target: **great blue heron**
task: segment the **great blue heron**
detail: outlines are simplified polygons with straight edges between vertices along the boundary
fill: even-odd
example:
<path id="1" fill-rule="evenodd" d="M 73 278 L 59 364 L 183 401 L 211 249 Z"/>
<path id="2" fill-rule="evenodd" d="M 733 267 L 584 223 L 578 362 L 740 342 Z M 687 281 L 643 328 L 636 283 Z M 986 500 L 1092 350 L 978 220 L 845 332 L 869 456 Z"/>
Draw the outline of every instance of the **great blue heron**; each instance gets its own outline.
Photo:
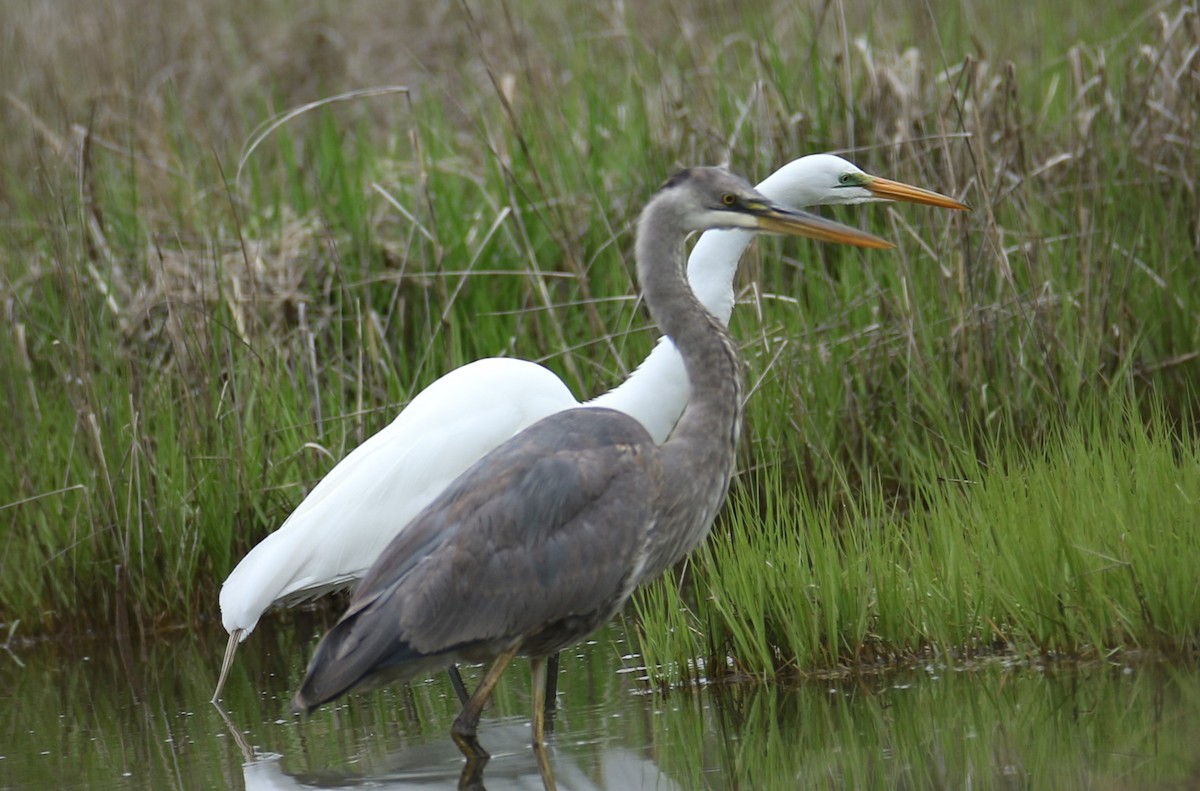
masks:
<path id="1" fill-rule="evenodd" d="M 220 608 L 229 639 L 213 701 L 218 699 L 239 643 L 252 632 L 265 610 L 273 605 L 297 603 L 360 579 L 385 545 L 452 480 L 486 453 L 542 417 L 582 405 L 559 378 L 540 364 L 513 358 L 491 358 L 473 362 L 443 376 L 417 395 L 393 422 L 350 453 L 326 475 L 281 526 L 250 551 L 227 578 L 221 590 Z M 797 208 L 821 204 L 849 204 L 885 200 L 900 200 L 962 210 L 967 206 L 943 195 L 868 174 L 841 157 L 818 153 L 789 162 L 756 187 L 772 200 Z M 685 407 L 691 390 L 680 358 L 669 339 L 664 338 L 622 385 L 585 404 L 617 409 L 639 420 L 658 443 L 666 439 Z M 734 305 L 733 281 L 739 259 L 753 237 L 749 231 L 730 230 L 705 232 L 688 260 L 688 280 L 704 306 L 726 324 Z"/>
<path id="2" fill-rule="evenodd" d="M 533 741 L 543 761 L 545 658 L 581 640 L 613 616 L 644 577 L 644 572 L 704 538 L 723 500 L 731 477 L 741 417 L 741 382 L 736 349 L 723 323 L 702 307 L 685 280 L 683 246 L 688 233 L 713 227 L 779 232 L 871 247 L 891 246 L 876 237 L 774 204 L 737 177 L 717 168 L 698 168 L 675 175 L 649 202 L 637 223 L 636 268 L 648 308 L 661 330 L 673 340 L 691 383 L 691 399 L 669 438 L 659 446 L 639 420 L 607 408 L 576 408 L 547 417 L 496 448 L 454 481 L 384 549 L 356 590 L 347 611 L 319 644 L 291 708 L 304 714 L 358 686 L 383 684 L 447 666 L 450 662 L 495 660 L 453 724 L 452 736 L 471 764 L 488 756 L 475 738 L 480 714 L 505 668 L 518 654 L 530 656 L 533 679 Z"/>

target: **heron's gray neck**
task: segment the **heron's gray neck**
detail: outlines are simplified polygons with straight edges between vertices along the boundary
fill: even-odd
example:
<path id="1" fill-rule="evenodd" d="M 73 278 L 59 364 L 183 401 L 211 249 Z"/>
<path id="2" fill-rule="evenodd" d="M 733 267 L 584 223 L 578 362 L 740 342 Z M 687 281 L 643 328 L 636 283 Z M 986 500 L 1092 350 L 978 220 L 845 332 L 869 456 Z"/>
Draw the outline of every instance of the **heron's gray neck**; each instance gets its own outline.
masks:
<path id="1" fill-rule="evenodd" d="M 706 428 L 713 429 L 734 423 L 740 415 L 740 377 L 738 361 L 732 340 L 723 324 L 703 307 L 686 281 L 683 245 L 678 233 L 663 232 L 665 228 L 678 227 L 679 219 L 669 202 L 656 201 L 651 203 L 640 220 L 636 254 L 640 284 L 651 314 L 662 331 L 670 337 L 683 359 L 692 391 L 687 413 L 700 412 L 706 417 Z M 676 428 L 675 435 L 684 427 L 682 423 Z M 728 434 L 727 429 L 718 433 Z"/>
<path id="2" fill-rule="evenodd" d="M 683 361 L 691 387 L 691 398 L 676 428 L 662 448 L 664 468 L 664 496 L 671 500 L 666 506 L 670 519 L 684 523 L 687 527 L 654 549 L 646 570 L 647 577 L 655 576 L 702 542 L 728 487 L 741 420 L 741 372 L 733 342 L 723 324 L 703 307 L 685 281 L 681 218 L 670 200 L 655 200 L 644 211 L 639 224 L 637 255 L 639 280 L 648 306 L 660 329 L 671 338 Z"/>

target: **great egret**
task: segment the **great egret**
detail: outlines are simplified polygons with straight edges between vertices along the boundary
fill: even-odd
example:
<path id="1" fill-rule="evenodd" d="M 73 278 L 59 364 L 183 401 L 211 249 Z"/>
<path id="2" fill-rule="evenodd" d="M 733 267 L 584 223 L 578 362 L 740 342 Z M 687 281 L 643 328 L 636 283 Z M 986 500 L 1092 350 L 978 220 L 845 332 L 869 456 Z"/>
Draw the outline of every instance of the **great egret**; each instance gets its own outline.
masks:
<path id="1" fill-rule="evenodd" d="M 490 452 L 453 482 L 386 547 L 357 587 L 347 611 L 318 645 L 291 708 L 304 714 L 356 687 L 388 683 L 462 661 L 495 661 L 453 724 L 452 736 L 472 766 L 488 758 L 475 737 L 480 714 L 505 668 L 518 655 L 530 656 L 533 679 L 533 742 L 543 762 L 545 658 L 581 640 L 616 614 L 645 575 L 645 569 L 703 539 L 724 499 L 732 472 L 743 406 L 737 350 L 723 323 L 705 309 L 685 280 L 684 240 L 689 232 L 716 227 L 734 227 L 807 236 L 871 247 L 891 246 L 876 237 L 772 203 L 739 178 L 717 168 L 697 168 L 674 175 L 643 210 L 637 227 L 636 256 L 638 276 L 648 309 L 681 357 L 691 388 L 689 404 L 668 439 L 660 445 L 639 420 L 610 408 L 575 408 L 546 417 Z"/>
<path id="2" fill-rule="evenodd" d="M 545 367 L 529 361 L 510 358 L 490 358 L 473 362 L 444 375 L 416 396 L 394 421 L 347 455 L 316 486 L 279 529 L 265 538 L 245 556 L 223 584 L 220 596 L 222 622 L 230 636 L 213 701 L 218 700 L 239 643 L 252 632 L 265 610 L 275 604 L 295 604 L 357 581 L 391 539 L 452 480 L 483 455 L 542 417 L 581 405 L 563 381 Z M 943 195 L 868 174 L 841 157 L 819 153 L 794 160 L 758 185 L 758 190 L 772 200 L 798 208 L 818 204 L 850 204 L 884 200 L 898 200 L 964 210 L 967 206 Z M 665 337 L 622 385 L 590 401 L 586 405 L 617 409 L 638 419 L 658 443 L 666 439 L 687 404 L 690 389 L 681 358 Z M 697 243 L 688 261 L 688 279 L 703 305 L 726 325 L 734 305 L 733 282 L 739 259 L 753 237 L 749 231 L 707 231 Z"/>

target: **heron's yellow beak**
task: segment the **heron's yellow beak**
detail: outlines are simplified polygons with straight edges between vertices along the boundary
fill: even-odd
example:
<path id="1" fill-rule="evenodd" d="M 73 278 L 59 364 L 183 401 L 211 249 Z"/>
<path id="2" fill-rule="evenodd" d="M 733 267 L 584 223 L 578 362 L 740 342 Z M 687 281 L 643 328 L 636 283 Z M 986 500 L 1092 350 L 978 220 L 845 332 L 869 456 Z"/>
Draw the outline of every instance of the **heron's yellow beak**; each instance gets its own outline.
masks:
<path id="1" fill-rule="evenodd" d="M 820 241 L 844 244 L 862 247 L 881 249 L 892 248 L 893 244 L 879 237 L 813 214 L 793 210 L 772 204 L 761 204 L 749 208 L 755 217 L 760 230 L 783 234 L 800 236 Z"/>
<path id="2" fill-rule="evenodd" d="M 869 191 L 876 197 L 889 200 L 909 202 L 957 210 L 970 211 L 970 206 L 947 196 L 928 190 L 877 176 L 871 176 L 864 180 L 861 186 Z"/>

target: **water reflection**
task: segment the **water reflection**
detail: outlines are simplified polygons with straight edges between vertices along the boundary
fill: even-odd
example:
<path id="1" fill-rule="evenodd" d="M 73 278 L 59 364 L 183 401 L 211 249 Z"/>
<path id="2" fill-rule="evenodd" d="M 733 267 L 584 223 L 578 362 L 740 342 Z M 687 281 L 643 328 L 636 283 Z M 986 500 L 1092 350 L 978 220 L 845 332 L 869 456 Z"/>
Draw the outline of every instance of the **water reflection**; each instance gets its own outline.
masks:
<path id="1" fill-rule="evenodd" d="M 288 771 L 280 753 L 261 752 L 250 743 L 225 711 L 217 710 L 243 756 L 243 778 L 245 791 L 292 791 L 296 789 L 341 788 L 360 786 L 393 790 L 460 787 L 485 788 L 500 791 L 507 789 L 543 789 L 543 782 L 539 767 L 530 746 L 530 725 L 521 718 L 513 718 L 501 723 L 489 723 L 489 748 L 494 753 L 477 782 L 468 783 L 462 755 L 449 739 L 428 738 L 387 754 L 369 775 L 344 767 L 329 767 L 322 770 Z M 550 748 L 550 762 L 559 788 L 598 791 L 602 789 L 655 789 L 675 791 L 681 787 L 662 774 L 654 763 L 625 748 L 610 744 L 597 752 L 598 763 L 588 772 L 575 760 Z"/>
<path id="2" fill-rule="evenodd" d="M 1148 662 L 1128 666 L 1099 663 L 1081 668 L 992 662 L 968 669 L 933 666 L 847 680 L 809 681 L 795 687 L 737 686 L 677 691 L 666 697 L 645 694 L 635 672 L 622 672 L 618 631 L 564 659 L 559 712 L 548 755 L 561 789 L 879 788 L 1134 788 L 1192 788 L 1200 778 L 1200 675 L 1193 669 Z M 464 763 L 447 734 L 458 703 L 441 677 L 405 688 L 351 696 L 301 724 L 287 713 L 287 702 L 321 624 L 257 631 L 231 678 L 222 712 L 207 702 L 221 650 L 219 628 L 208 638 L 188 631 L 122 647 L 103 641 L 38 644 L 0 662 L 0 788 L 222 788 L 277 789 L 370 787 L 391 789 L 455 787 Z M 482 723 L 480 739 L 493 755 L 483 777 L 487 789 L 540 789 L 542 784 L 530 742 L 528 676 L 518 667 L 506 677 Z"/>
<path id="3" fill-rule="evenodd" d="M 332 767 L 323 771 L 289 771 L 282 755 L 264 754 L 253 757 L 242 766 L 245 791 L 293 791 L 297 789 L 366 787 L 398 791 L 410 789 L 451 788 L 461 784 L 464 763 L 462 756 L 449 740 L 421 744 L 389 754 L 368 775 L 345 768 Z M 625 748 L 613 747 L 596 754 L 596 764 L 586 767 L 571 757 L 551 748 L 548 754 L 558 786 L 562 790 L 599 791 L 606 789 L 656 789 L 674 791 L 681 787 L 662 774 L 654 763 Z M 493 729 L 496 753 L 483 770 L 480 787 L 495 791 L 541 791 L 543 784 L 538 765 L 529 744 L 529 727 L 524 723 L 510 722 Z"/>

